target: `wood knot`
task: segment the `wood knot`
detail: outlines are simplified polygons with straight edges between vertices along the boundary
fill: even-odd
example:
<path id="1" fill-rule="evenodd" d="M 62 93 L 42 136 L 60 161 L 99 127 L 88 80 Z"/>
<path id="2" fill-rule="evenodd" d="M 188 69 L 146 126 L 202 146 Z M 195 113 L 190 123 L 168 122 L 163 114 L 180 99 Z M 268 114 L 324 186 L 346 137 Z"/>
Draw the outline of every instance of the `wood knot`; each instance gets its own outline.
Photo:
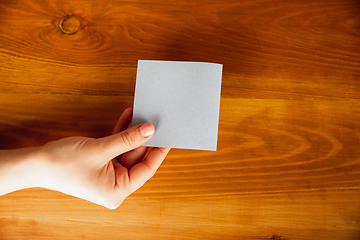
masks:
<path id="1" fill-rule="evenodd" d="M 80 26 L 80 22 L 78 18 L 75 16 L 67 16 L 61 20 L 59 24 L 59 28 L 61 29 L 63 33 L 68 34 L 73 34 L 77 32 Z"/>

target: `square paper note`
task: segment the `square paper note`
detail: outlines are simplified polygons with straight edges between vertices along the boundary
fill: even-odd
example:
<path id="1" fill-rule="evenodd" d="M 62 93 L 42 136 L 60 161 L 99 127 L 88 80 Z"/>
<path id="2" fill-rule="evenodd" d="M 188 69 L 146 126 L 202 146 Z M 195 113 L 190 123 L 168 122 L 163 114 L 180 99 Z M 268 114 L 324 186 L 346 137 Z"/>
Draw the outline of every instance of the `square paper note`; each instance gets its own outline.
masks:
<path id="1" fill-rule="evenodd" d="M 218 64 L 194 62 L 152 61 L 139 60 L 138 64 L 133 116 L 133 126 L 146 122 L 151 122 L 155 127 L 155 135 L 143 146 L 211 150 L 216 151 L 217 147 L 218 126 L 221 89 L 222 69 L 222 65 Z"/>

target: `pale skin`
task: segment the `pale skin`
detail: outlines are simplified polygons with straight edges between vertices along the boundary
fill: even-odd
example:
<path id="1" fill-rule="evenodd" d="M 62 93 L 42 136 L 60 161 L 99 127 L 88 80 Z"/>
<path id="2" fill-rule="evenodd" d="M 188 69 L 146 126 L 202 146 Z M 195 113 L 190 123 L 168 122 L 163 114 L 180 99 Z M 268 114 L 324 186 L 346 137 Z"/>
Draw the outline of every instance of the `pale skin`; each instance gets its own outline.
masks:
<path id="1" fill-rule="evenodd" d="M 115 127 L 113 135 L 97 139 L 82 137 L 70 137 L 51 142 L 39 147 L 0 151 L 0 195 L 27 188 L 41 187 L 62 192 L 66 194 L 84 199 L 111 209 L 115 209 L 123 202 L 125 198 L 140 187 L 153 176 L 170 150 L 169 148 L 154 148 L 150 150 L 146 147 L 141 146 L 153 136 L 155 129 L 151 123 L 146 123 L 133 127 L 129 127 L 133 110 L 129 108 L 124 111 Z"/>

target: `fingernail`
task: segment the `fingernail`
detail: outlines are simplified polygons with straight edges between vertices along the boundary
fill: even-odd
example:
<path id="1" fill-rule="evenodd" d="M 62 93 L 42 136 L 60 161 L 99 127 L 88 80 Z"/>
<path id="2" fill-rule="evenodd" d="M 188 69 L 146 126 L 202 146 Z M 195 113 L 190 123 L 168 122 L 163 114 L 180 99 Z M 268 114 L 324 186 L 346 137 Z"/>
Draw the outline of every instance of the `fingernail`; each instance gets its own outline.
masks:
<path id="1" fill-rule="evenodd" d="M 143 137 L 146 138 L 153 134 L 154 130 L 154 128 L 152 124 L 150 123 L 145 123 L 141 125 L 138 128 L 138 130 Z"/>

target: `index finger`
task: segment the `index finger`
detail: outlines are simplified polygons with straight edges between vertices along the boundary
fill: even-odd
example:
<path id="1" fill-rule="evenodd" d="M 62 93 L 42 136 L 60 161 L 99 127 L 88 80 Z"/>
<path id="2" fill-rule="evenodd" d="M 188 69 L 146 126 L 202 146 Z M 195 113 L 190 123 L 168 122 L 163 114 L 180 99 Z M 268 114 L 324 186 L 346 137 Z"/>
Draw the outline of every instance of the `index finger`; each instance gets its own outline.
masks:
<path id="1" fill-rule="evenodd" d="M 129 124 L 130 124 L 133 112 L 133 110 L 132 108 L 128 108 L 124 110 L 124 111 L 121 115 L 113 131 L 113 134 L 119 133 L 119 132 L 123 131 L 128 128 Z"/>

